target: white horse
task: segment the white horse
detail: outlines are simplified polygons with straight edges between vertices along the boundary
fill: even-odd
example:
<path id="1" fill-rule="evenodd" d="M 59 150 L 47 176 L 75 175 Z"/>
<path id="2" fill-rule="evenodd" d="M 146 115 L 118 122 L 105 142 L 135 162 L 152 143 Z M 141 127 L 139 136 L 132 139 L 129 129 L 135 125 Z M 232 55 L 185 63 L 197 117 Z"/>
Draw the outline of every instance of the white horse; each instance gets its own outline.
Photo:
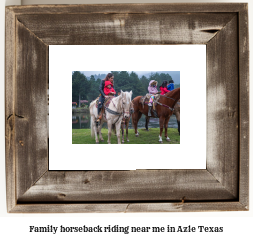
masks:
<path id="1" fill-rule="evenodd" d="M 104 141 L 103 136 L 102 138 L 101 130 L 103 122 L 107 122 L 108 128 L 108 144 L 111 144 L 111 134 L 112 124 L 115 124 L 116 132 L 117 134 L 118 144 L 121 144 L 120 135 L 120 130 L 122 118 L 128 119 L 130 117 L 130 113 L 129 110 L 131 101 L 132 91 L 130 92 L 122 92 L 122 90 L 120 96 L 114 97 L 108 107 L 109 108 L 105 108 L 105 117 L 102 118 L 99 126 L 97 128 L 95 120 L 98 117 L 96 105 L 96 101 L 92 101 L 89 108 L 90 112 L 91 120 L 91 137 L 95 136 L 96 143 L 100 143 L 99 142 L 97 134 L 99 133 L 99 140 Z"/>

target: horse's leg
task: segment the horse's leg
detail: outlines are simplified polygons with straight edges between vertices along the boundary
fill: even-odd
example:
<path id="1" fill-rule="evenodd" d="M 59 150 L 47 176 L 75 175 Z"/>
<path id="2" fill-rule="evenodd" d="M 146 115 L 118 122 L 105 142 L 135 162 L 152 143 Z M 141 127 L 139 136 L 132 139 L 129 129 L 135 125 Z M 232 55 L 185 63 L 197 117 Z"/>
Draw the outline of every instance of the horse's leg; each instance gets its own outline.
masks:
<path id="1" fill-rule="evenodd" d="M 150 118 L 151 117 L 146 116 L 146 120 L 145 127 L 147 131 L 149 131 L 148 126 Z"/>
<path id="2" fill-rule="evenodd" d="M 170 116 L 166 118 L 165 121 L 164 125 L 165 129 L 165 135 L 166 141 L 171 141 L 169 137 L 168 136 L 167 132 L 168 124 L 170 117 Z"/>
<path id="3" fill-rule="evenodd" d="M 165 119 L 162 115 L 159 119 L 160 131 L 159 139 L 159 143 L 163 143 L 162 139 L 162 135 L 163 129 Z"/>
<path id="4" fill-rule="evenodd" d="M 178 111 L 176 112 L 175 113 L 176 117 L 178 126 L 178 131 L 180 136 L 180 112 Z"/>
<path id="5" fill-rule="evenodd" d="M 99 142 L 98 137 L 98 133 L 99 129 L 97 128 L 96 123 L 93 123 L 94 132 L 95 136 L 95 140 L 98 145 Z M 95 118 L 94 119 L 95 121 Z"/>
<path id="6" fill-rule="evenodd" d="M 118 144 L 121 144 L 120 136 L 120 132 L 121 122 L 119 122 L 115 124 L 117 136 Z"/>
<path id="7" fill-rule="evenodd" d="M 136 133 L 137 138 L 139 135 L 139 133 L 137 129 L 139 119 L 141 118 L 142 114 L 140 111 L 138 113 L 136 125 L 136 131 L 135 129 Z"/>
<path id="8" fill-rule="evenodd" d="M 128 128 L 130 120 L 130 116 L 126 121 L 126 138 L 127 142 L 129 142 L 128 135 Z"/>
<path id="9" fill-rule="evenodd" d="M 124 143 L 124 123 L 121 122 L 121 126 L 122 138 L 122 143 Z"/>
<path id="10" fill-rule="evenodd" d="M 90 113 L 91 113 L 90 121 L 91 125 L 90 123 L 91 127 L 91 137 L 95 136 L 95 139 L 96 143 L 100 143 L 99 142 L 97 139 L 97 129 L 95 119 L 95 117 L 91 109 Z"/>
<path id="11" fill-rule="evenodd" d="M 115 124 L 112 124 L 112 131 L 115 135 L 116 137 L 116 129 Z"/>
<path id="12" fill-rule="evenodd" d="M 99 126 L 99 138 L 102 142 L 103 141 L 105 140 L 103 139 L 101 131 L 103 123 L 103 119 L 102 119 Z"/>
<path id="13" fill-rule="evenodd" d="M 134 126 L 135 131 L 135 135 L 138 136 L 139 136 L 139 134 L 137 130 L 137 127 L 139 119 L 139 113 L 140 113 L 138 110 L 136 113 L 135 111 L 132 115 L 132 122 Z"/>
<path id="14" fill-rule="evenodd" d="M 107 140 L 108 144 L 111 144 L 111 134 L 112 124 L 110 120 L 107 121 L 108 127 L 108 142 Z"/>

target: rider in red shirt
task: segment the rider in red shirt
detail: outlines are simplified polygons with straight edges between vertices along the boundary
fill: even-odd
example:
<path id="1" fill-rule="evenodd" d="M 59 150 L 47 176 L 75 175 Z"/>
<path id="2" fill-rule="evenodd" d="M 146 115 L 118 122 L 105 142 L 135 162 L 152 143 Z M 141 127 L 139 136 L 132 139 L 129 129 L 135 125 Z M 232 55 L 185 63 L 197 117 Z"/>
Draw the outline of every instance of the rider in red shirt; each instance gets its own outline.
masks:
<path id="1" fill-rule="evenodd" d="M 105 95 L 114 94 L 115 96 L 116 93 L 113 87 L 113 86 L 112 82 L 108 81 L 105 81 L 104 93 Z"/>
<path id="2" fill-rule="evenodd" d="M 163 95 L 168 92 L 170 92 L 170 90 L 167 90 L 167 85 L 168 85 L 167 81 L 163 81 L 162 85 L 160 87 L 161 95 Z"/>

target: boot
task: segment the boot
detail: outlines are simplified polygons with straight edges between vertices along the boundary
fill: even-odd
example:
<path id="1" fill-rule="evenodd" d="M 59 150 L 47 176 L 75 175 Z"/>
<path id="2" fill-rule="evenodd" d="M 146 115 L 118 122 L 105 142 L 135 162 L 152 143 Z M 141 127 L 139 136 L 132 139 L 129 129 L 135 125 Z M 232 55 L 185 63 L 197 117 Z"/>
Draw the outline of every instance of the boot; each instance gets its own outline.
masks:
<path id="1" fill-rule="evenodd" d="M 152 106 L 148 106 L 148 116 L 151 117 L 151 112 Z"/>
<path id="2" fill-rule="evenodd" d="M 99 115 L 98 113 L 98 117 L 97 121 L 100 122 L 103 116 L 104 112 L 104 106 L 99 110 L 98 111 Z"/>
<path id="3" fill-rule="evenodd" d="M 152 112 L 153 110 L 153 115 L 157 118 L 158 118 L 157 111 L 156 113 L 155 107 L 155 103 L 153 103 L 153 108 Z"/>

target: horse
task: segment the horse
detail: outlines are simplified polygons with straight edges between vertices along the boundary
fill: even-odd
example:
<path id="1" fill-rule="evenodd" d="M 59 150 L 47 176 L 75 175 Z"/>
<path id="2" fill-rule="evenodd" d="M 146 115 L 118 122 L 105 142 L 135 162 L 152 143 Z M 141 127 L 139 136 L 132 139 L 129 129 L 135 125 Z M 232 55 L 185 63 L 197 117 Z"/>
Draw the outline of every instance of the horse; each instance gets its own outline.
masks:
<path id="1" fill-rule="evenodd" d="M 175 114 L 177 120 L 178 128 L 179 136 L 180 134 L 180 99 L 176 104 L 174 108 L 174 110 L 173 114 Z"/>
<path id="2" fill-rule="evenodd" d="M 129 121 L 130 123 L 131 116 L 134 110 L 133 108 L 133 104 L 131 101 L 130 106 L 130 117 L 125 119 L 125 118 L 122 119 L 121 126 L 122 139 L 122 143 L 126 142 L 124 140 L 124 127 L 126 130 L 126 141 L 129 142 L 128 133 Z M 116 136 L 116 132 L 115 123 L 114 125 L 113 123 L 112 128 L 114 131 L 114 132 Z"/>
<path id="3" fill-rule="evenodd" d="M 121 90 L 121 95 L 117 97 L 113 97 L 110 102 L 109 106 L 103 106 L 105 107 L 105 111 L 104 115 L 101 120 L 100 125 L 97 126 L 95 121 L 98 116 L 97 111 L 96 104 L 96 100 L 91 102 L 89 107 L 90 113 L 91 136 L 93 137 L 95 134 L 95 140 L 98 145 L 99 142 L 97 134 L 99 134 L 99 140 L 104 141 L 103 136 L 102 138 L 101 130 L 103 122 L 107 122 L 108 128 L 108 144 L 111 144 L 111 132 L 112 124 L 115 124 L 116 128 L 118 143 L 119 144 L 121 144 L 120 137 L 120 129 L 122 118 L 128 119 L 130 116 L 129 107 L 130 107 L 132 92 L 122 92 Z"/>
<path id="4" fill-rule="evenodd" d="M 178 131 L 180 136 L 180 101 L 179 99 L 174 108 L 173 114 L 176 116 L 178 127 Z M 146 116 L 145 125 L 146 130 L 149 131 L 148 126 L 150 117 Z"/>
<path id="5" fill-rule="evenodd" d="M 159 102 L 157 102 L 156 111 L 158 118 L 159 116 L 160 131 L 159 138 L 159 142 L 162 143 L 162 138 L 163 126 L 165 129 L 165 133 L 166 141 L 170 141 L 170 139 L 168 136 L 167 132 L 168 122 L 176 104 L 180 98 L 180 88 L 177 88 L 165 94 L 160 96 Z M 143 113 L 146 117 L 148 114 L 148 105 L 144 103 L 144 107 L 140 102 L 140 100 L 142 96 L 137 96 L 132 100 L 134 108 L 134 112 L 132 115 L 132 122 L 134 126 L 135 132 L 135 134 L 138 138 L 139 134 L 137 128 L 138 122 L 142 115 Z M 152 111 L 151 115 L 156 116 L 153 111 Z"/>

